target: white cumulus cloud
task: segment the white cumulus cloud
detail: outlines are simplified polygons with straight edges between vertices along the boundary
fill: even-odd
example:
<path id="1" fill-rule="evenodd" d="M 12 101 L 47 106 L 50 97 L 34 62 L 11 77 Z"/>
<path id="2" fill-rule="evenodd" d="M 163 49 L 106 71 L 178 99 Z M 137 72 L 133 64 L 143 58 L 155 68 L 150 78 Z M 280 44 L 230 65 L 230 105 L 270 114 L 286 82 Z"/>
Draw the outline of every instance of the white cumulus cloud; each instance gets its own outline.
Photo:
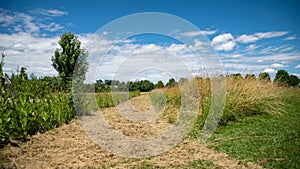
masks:
<path id="1" fill-rule="evenodd" d="M 276 73 L 276 70 L 272 68 L 267 68 L 263 70 L 263 72 L 270 73 Z"/>
<path id="2" fill-rule="evenodd" d="M 236 39 L 238 42 L 245 43 L 249 43 L 258 41 L 260 39 L 256 36 L 254 35 L 246 35 L 244 34 L 240 36 Z"/>
<path id="3" fill-rule="evenodd" d="M 275 63 L 270 66 L 273 68 L 281 68 L 285 66 L 283 64 Z"/>
<path id="4" fill-rule="evenodd" d="M 233 49 L 236 45 L 236 43 L 232 34 L 230 33 L 224 33 L 226 34 L 221 34 L 213 38 L 212 43 L 211 43 L 216 50 L 220 50 L 229 51 Z"/>

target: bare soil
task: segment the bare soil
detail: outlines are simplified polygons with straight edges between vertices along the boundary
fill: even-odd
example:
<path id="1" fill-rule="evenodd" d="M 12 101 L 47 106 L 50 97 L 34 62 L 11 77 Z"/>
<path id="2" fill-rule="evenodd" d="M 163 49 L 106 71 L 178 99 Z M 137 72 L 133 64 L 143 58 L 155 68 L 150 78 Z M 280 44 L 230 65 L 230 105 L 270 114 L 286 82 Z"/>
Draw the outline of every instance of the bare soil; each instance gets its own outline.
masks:
<path id="1" fill-rule="evenodd" d="M 140 168 L 142 163 L 147 163 L 157 167 L 169 168 L 170 166 L 180 168 L 186 164 L 200 159 L 203 160 L 212 161 L 214 165 L 220 168 L 262 168 L 258 165 L 253 163 L 246 163 L 230 157 L 226 154 L 217 152 L 208 148 L 206 144 L 201 144 L 196 140 L 184 140 L 172 148 L 168 151 L 157 156 L 145 158 L 131 158 L 121 157 L 114 154 L 95 144 L 83 129 L 79 120 L 73 120 L 71 123 L 42 134 L 38 134 L 30 137 L 30 141 L 19 144 L 19 147 L 8 145 L 0 150 L 0 168 Z M 151 124 L 134 122 L 122 117 L 118 112 L 118 108 L 123 106 L 121 103 L 118 107 L 102 109 L 101 112 L 113 129 L 118 130 L 125 135 L 138 138 L 144 138 L 156 134 L 171 126 L 165 118 L 159 118 Z M 136 111 L 146 112 L 151 110 L 147 95 L 144 95 L 134 98 L 130 101 Z"/>

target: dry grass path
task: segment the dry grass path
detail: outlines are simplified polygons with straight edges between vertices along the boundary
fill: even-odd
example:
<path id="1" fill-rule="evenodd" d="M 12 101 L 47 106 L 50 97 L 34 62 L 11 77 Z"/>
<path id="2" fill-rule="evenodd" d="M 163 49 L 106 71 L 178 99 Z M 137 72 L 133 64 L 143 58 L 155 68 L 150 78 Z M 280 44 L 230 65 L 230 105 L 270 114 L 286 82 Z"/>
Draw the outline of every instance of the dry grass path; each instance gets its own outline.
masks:
<path id="1" fill-rule="evenodd" d="M 145 163 L 160 167 L 168 168 L 171 166 L 181 168 L 186 164 L 198 160 L 203 160 L 212 161 L 214 165 L 210 168 L 251 168 L 262 168 L 254 163 L 242 163 L 238 160 L 228 157 L 226 154 L 217 152 L 208 148 L 207 145 L 198 143 L 197 140 L 185 140 L 180 143 L 168 151 L 157 156 L 149 158 L 142 158 L 136 159 L 121 157 L 117 156 L 98 146 L 91 140 L 83 129 L 78 120 L 71 121 L 71 123 L 45 133 L 32 136 L 29 141 L 21 144 L 19 148 L 9 145 L 0 150 L 0 168 L 94 168 L 92 167 L 100 168 L 104 166 L 108 168 L 140 168 L 143 163 Z M 160 132 L 171 125 L 165 119 L 159 119 L 150 124 L 132 122 L 122 117 L 118 112 L 118 107 L 102 109 L 102 114 L 113 128 L 130 137 L 143 138 Z M 144 112 L 150 110 L 147 95 L 142 95 L 131 100 L 131 104 L 134 105 L 136 111 Z"/>

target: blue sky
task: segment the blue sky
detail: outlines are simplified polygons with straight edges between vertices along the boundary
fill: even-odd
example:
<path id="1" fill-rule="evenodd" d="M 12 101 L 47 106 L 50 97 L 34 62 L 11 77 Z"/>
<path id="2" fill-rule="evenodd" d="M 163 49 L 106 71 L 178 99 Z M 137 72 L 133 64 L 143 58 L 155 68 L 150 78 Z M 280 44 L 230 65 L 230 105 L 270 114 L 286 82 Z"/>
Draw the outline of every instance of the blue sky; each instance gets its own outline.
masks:
<path id="1" fill-rule="evenodd" d="M 114 0 L 105 2 L 97 1 L 22 1 L 13 0 L 9 1 L 0 0 L 0 48 L 7 55 L 6 59 L 5 72 L 15 71 L 17 67 L 26 66 L 29 72 L 33 72 L 38 76 L 49 76 L 57 74 L 51 66 L 51 57 L 55 49 L 59 47 L 57 44 L 59 37 L 63 32 L 72 31 L 79 36 L 79 40 L 83 41 L 83 46 L 88 40 L 98 29 L 114 20 L 127 15 L 142 12 L 160 12 L 175 15 L 184 19 L 197 26 L 208 38 L 211 42 L 211 44 L 218 54 L 223 66 L 224 70 L 229 73 L 253 73 L 257 74 L 263 71 L 269 72 L 273 77 L 277 70 L 282 69 L 288 70 L 289 74 L 294 74 L 300 77 L 300 1 L 286 1 L 282 0 L 274 1 L 269 0 L 253 1 L 171 1 L 167 0 L 161 1 L 156 0 L 148 1 L 120 1 Z M 132 50 L 150 48 L 160 49 L 160 47 L 173 49 L 179 45 L 175 40 L 156 37 L 149 37 L 145 36 L 144 38 L 136 38 L 135 41 L 130 41 Z M 186 32 L 185 36 L 195 37 L 198 32 Z M 162 43 L 163 39 L 167 43 Z M 170 48 L 173 43 L 173 48 Z"/>

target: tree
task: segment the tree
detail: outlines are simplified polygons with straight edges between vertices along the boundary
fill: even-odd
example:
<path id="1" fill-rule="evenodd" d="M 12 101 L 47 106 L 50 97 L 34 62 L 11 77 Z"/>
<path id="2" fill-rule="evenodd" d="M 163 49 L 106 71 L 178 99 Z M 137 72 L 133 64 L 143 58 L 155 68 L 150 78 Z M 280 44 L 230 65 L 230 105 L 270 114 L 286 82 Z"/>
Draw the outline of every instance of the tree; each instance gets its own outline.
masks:
<path id="1" fill-rule="evenodd" d="M 22 80 L 28 80 L 28 76 L 26 72 L 26 68 L 25 67 L 21 67 L 21 68 L 19 76 L 21 79 Z"/>
<path id="2" fill-rule="evenodd" d="M 295 75 L 291 75 L 289 76 L 290 80 L 290 86 L 298 86 L 299 82 L 300 84 L 300 79 L 296 76 Z"/>
<path id="3" fill-rule="evenodd" d="M 4 54 L 3 52 L 1 55 L 0 69 L 0 75 L 2 78 L 3 74 L 4 60 L 5 55 Z"/>
<path id="4" fill-rule="evenodd" d="M 232 74 L 228 76 L 227 74 L 227 77 L 229 77 L 235 80 L 243 80 L 243 78 L 241 74 L 239 73 L 235 73 L 237 74 Z"/>
<path id="5" fill-rule="evenodd" d="M 163 88 L 164 86 L 163 82 L 161 80 L 159 81 L 155 84 L 155 88 Z"/>
<path id="6" fill-rule="evenodd" d="M 138 81 L 134 81 L 136 82 L 129 81 L 127 85 L 128 85 L 129 89 L 129 91 L 140 91 L 140 82 Z"/>
<path id="7" fill-rule="evenodd" d="M 269 73 L 265 72 L 263 72 L 259 74 L 258 79 L 259 81 L 263 81 L 271 83 L 271 79 Z"/>
<path id="8" fill-rule="evenodd" d="M 67 33 L 62 34 L 58 43 L 60 45 L 61 49 L 57 49 L 52 57 L 52 65 L 57 71 L 64 85 L 69 84 L 72 79 L 74 71 L 75 72 L 78 79 L 83 82 L 85 79 L 85 74 L 88 68 L 88 64 L 87 59 L 88 54 L 86 50 L 83 48 L 81 48 L 81 42 L 79 41 L 77 36 L 76 36 L 71 32 Z"/>
<path id="9" fill-rule="evenodd" d="M 169 81 L 166 85 L 166 86 L 171 87 L 175 86 L 176 82 L 174 78 L 170 78 L 172 79 L 169 79 Z"/>
<path id="10" fill-rule="evenodd" d="M 290 84 L 290 78 L 288 72 L 284 70 L 278 70 L 276 74 L 274 79 L 274 83 L 275 83 L 279 86 L 286 86 Z"/>
<path id="11" fill-rule="evenodd" d="M 148 80 L 141 80 L 140 83 L 140 91 L 143 92 L 147 92 L 153 89 L 154 88 L 154 84 Z"/>
<path id="12" fill-rule="evenodd" d="M 245 79 L 250 80 L 256 80 L 256 78 L 254 74 L 246 74 Z"/>

